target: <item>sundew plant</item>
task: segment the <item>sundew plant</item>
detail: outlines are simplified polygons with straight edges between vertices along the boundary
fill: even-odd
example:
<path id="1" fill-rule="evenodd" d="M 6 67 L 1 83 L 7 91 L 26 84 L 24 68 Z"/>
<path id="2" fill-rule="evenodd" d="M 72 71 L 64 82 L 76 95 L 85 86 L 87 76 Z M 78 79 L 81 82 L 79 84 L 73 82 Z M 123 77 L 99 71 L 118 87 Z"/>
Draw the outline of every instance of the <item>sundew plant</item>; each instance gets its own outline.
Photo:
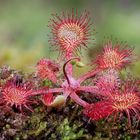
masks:
<path id="1" fill-rule="evenodd" d="M 103 48 L 96 58 L 90 62 L 92 69 L 78 78 L 74 76 L 73 70 L 74 66 L 83 67 L 89 67 L 89 65 L 84 65 L 81 61 L 81 50 L 86 48 L 94 42 L 95 34 L 93 23 L 91 21 L 89 12 L 85 11 L 81 14 L 73 9 L 69 12 L 63 12 L 60 14 L 52 14 L 48 27 L 50 28 L 51 32 L 49 36 L 49 42 L 55 51 L 59 51 L 61 59 L 57 61 L 46 58 L 41 58 L 35 66 L 34 73 L 28 74 L 22 74 L 25 72 L 19 72 L 7 66 L 2 66 L 0 73 L 0 102 L 1 112 L 5 113 L 9 112 L 23 115 L 24 116 L 30 116 L 35 112 L 35 108 L 40 105 L 44 106 L 45 110 L 54 108 L 59 111 L 65 109 L 71 102 L 79 107 L 81 111 L 80 115 L 87 117 L 87 125 L 89 122 L 96 122 L 105 121 L 114 124 L 121 124 L 124 122 L 130 131 L 133 127 L 137 127 L 140 119 L 140 87 L 139 89 L 140 80 L 133 77 L 129 74 L 122 74 L 122 70 L 125 71 L 128 66 L 134 62 L 133 49 L 129 45 L 113 41 L 108 39 L 102 44 Z M 133 125 L 137 122 L 137 126 Z M 46 133 L 47 129 L 45 129 Z"/>

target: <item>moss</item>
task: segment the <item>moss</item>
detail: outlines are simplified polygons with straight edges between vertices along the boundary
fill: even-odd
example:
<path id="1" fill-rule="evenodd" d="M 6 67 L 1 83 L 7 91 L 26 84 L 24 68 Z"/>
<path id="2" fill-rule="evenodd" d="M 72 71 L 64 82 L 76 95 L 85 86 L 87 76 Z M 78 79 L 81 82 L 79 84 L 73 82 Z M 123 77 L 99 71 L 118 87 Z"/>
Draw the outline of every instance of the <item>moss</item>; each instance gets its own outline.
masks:
<path id="1" fill-rule="evenodd" d="M 85 117 L 81 114 L 81 108 L 73 103 L 74 102 L 69 101 L 64 108 L 57 110 L 59 109 L 50 109 L 46 108 L 40 104 L 38 107 L 34 108 L 34 112 L 29 114 L 31 115 L 29 116 L 24 116 L 20 114 L 16 113 L 8 116 L 5 113 L 5 118 L 1 119 L 6 121 L 2 122 L 3 128 L 4 129 L 0 131 L 0 136 L 4 135 L 5 139 L 17 139 L 24 140 L 35 139 L 60 140 L 113 140 L 131 140 L 135 138 L 139 136 L 139 131 L 137 130 L 132 129 L 131 131 L 127 126 L 126 128 L 127 121 L 125 121 L 125 117 L 122 122 L 123 123 L 109 123 L 103 120 L 96 122 L 87 120 L 89 119 Z M 0 116 L 4 117 L 4 113 Z"/>
<path id="2" fill-rule="evenodd" d="M 75 124 L 72 124 L 70 127 L 70 124 L 67 118 L 65 118 L 61 125 L 57 127 L 57 130 L 60 134 L 62 138 L 62 140 L 76 140 L 80 138 L 85 138 L 86 136 L 84 133 L 84 129 L 82 129 L 78 130 L 79 126 Z"/>
<path id="3" fill-rule="evenodd" d="M 39 114 L 40 109 L 41 110 L 40 108 L 36 108 L 34 113 L 32 115 L 27 122 L 24 127 L 25 129 L 25 130 L 22 134 L 22 138 L 24 138 L 24 139 L 30 136 L 36 136 L 40 135 L 43 131 L 45 131 L 47 126 L 47 122 L 43 120 L 45 116 L 45 114 L 40 112 Z"/>

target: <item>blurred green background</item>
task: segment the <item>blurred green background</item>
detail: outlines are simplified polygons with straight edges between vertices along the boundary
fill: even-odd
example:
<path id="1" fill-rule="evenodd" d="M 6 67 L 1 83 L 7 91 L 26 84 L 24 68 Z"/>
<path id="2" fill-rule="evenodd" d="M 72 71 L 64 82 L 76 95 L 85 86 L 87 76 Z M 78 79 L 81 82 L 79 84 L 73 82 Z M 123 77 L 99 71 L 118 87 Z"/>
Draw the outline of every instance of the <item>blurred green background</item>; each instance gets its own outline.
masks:
<path id="1" fill-rule="evenodd" d="M 22 70 L 31 71 L 39 58 L 45 57 L 54 58 L 54 53 L 50 51 L 49 47 L 48 38 L 49 29 L 47 25 L 52 13 L 56 12 L 58 13 L 67 9 L 76 8 L 80 12 L 86 9 L 90 11 L 93 23 L 96 30 L 98 32 L 95 36 L 96 40 L 95 41 L 96 45 L 89 47 L 89 51 L 84 53 L 86 63 L 91 57 L 95 58 L 98 47 L 103 40 L 104 36 L 108 36 L 112 35 L 114 39 L 115 38 L 120 41 L 126 41 L 130 46 L 135 47 L 135 52 L 138 60 L 134 66 L 130 68 L 136 75 L 140 74 L 140 21 L 140 1 L 138 0 L 92 0 L 0 0 L 0 65 L 7 64 L 14 68 L 17 68 Z"/>

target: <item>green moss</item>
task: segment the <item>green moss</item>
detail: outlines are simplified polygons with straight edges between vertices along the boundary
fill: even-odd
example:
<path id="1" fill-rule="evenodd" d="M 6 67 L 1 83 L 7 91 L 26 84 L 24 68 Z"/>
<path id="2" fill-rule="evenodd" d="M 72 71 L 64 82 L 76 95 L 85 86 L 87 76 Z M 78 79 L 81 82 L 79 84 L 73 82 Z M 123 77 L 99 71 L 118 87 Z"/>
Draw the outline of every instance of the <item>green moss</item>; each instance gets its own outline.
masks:
<path id="1" fill-rule="evenodd" d="M 67 118 L 65 118 L 61 125 L 57 127 L 57 130 L 60 134 L 62 138 L 62 140 L 77 140 L 77 139 L 86 137 L 85 133 L 84 135 L 84 130 L 82 129 L 78 130 L 78 128 L 79 126 L 75 124 L 72 124 L 70 127 L 70 124 Z"/>

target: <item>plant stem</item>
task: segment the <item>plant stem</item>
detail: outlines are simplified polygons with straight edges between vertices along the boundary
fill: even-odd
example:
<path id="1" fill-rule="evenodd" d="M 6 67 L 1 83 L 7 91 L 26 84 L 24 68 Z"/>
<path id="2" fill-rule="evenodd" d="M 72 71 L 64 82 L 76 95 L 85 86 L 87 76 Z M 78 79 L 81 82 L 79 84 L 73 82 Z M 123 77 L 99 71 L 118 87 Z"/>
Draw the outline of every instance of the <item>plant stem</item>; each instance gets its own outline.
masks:
<path id="1" fill-rule="evenodd" d="M 68 75 L 72 76 L 73 72 L 73 68 L 71 64 L 68 64 L 67 69 L 67 71 Z M 66 55 L 66 61 L 70 60 L 72 57 L 72 53 L 71 52 L 67 52 Z"/>
<path id="2" fill-rule="evenodd" d="M 72 100 L 73 100 L 78 104 L 83 107 L 87 107 L 85 106 L 89 105 L 86 101 L 82 100 L 76 93 L 71 93 L 70 96 Z"/>
<path id="3" fill-rule="evenodd" d="M 53 89 L 48 89 L 44 90 L 44 89 L 33 91 L 35 92 L 30 92 L 32 93 L 28 95 L 30 96 L 33 95 L 37 95 L 51 93 L 58 93 L 63 92 L 63 88 L 51 88 Z"/>
<path id="4" fill-rule="evenodd" d="M 66 68 L 67 64 L 72 60 L 74 59 L 81 60 L 79 58 L 75 57 L 73 58 L 72 58 L 65 62 L 65 64 L 63 66 L 63 72 L 69 85 L 71 84 L 70 81 L 69 76 L 72 76 L 70 75 L 69 74 L 69 70 L 67 73 L 68 67 L 66 71 Z M 70 65 L 72 66 L 71 63 Z"/>
<path id="5" fill-rule="evenodd" d="M 77 89 L 80 91 L 89 92 L 93 93 L 97 93 L 98 91 L 98 90 L 97 86 L 82 86 Z"/>
<path id="6" fill-rule="evenodd" d="M 100 70 L 99 69 L 95 69 L 95 70 L 90 71 L 80 77 L 78 80 L 80 84 L 86 80 L 95 76 L 96 74 L 100 72 Z"/>

